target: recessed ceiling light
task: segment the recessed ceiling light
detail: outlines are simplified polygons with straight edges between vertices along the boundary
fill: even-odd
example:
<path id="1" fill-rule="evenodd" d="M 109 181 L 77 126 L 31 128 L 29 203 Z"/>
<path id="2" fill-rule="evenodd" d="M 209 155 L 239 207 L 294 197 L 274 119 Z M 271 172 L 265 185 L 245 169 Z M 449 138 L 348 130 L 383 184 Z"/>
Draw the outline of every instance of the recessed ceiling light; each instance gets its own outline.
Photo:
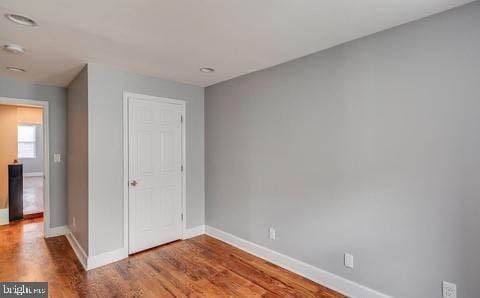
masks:
<path id="1" fill-rule="evenodd" d="M 10 53 L 19 54 L 23 54 L 25 52 L 25 48 L 19 45 L 15 44 L 8 44 L 4 46 L 4 50 L 10 52 Z"/>
<path id="2" fill-rule="evenodd" d="M 211 73 L 215 71 L 215 69 L 206 67 L 202 67 L 204 68 L 200 68 L 200 71 L 206 73 Z"/>
<path id="3" fill-rule="evenodd" d="M 5 14 L 5 17 L 14 23 L 26 26 L 37 26 L 37 23 L 32 19 L 28 17 L 22 15 L 14 14 Z"/>
<path id="4" fill-rule="evenodd" d="M 26 70 L 25 69 L 9 66 L 5 68 L 9 71 L 16 72 L 26 72 Z"/>

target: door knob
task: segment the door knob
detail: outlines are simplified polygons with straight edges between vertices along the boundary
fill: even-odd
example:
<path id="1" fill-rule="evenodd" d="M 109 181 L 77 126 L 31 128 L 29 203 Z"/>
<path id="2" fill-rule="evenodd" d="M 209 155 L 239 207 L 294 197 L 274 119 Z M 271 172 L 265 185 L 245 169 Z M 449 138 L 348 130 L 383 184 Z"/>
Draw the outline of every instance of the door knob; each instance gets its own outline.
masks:
<path id="1" fill-rule="evenodd" d="M 135 186 L 139 183 L 135 180 L 132 180 L 130 183 L 131 186 Z"/>

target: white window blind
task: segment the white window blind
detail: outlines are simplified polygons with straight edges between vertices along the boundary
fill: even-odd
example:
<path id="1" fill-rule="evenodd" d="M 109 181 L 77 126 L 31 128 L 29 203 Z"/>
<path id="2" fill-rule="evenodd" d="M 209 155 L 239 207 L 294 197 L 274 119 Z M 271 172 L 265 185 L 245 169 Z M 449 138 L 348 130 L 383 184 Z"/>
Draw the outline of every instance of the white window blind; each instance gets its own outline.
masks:
<path id="1" fill-rule="evenodd" d="M 36 149 L 35 151 L 36 145 L 36 127 L 32 125 L 18 125 L 18 159 L 27 158 L 36 158 Z"/>

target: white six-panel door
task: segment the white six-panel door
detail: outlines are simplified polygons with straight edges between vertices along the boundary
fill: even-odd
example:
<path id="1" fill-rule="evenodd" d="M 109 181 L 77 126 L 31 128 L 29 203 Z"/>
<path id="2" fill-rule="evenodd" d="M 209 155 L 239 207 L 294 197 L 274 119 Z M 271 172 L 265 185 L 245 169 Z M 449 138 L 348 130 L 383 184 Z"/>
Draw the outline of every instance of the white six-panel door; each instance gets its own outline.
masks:
<path id="1" fill-rule="evenodd" d="M 184 106 L 178 104 L 163 102 L 158 100 L 129 97 L 128 102 L 128 113 L 129 189 L 129 253 L 133 253 L 182 238 L 182 142 L 182 118 Z"/>

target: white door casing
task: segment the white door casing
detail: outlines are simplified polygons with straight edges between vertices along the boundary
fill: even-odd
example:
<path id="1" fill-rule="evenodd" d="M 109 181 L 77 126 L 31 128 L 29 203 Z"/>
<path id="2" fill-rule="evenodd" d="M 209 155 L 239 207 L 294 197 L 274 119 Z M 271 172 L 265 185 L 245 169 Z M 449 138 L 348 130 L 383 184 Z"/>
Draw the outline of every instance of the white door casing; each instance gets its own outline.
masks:
<path id="1" fill-rule="evenodd" d="M 127 102 L 128 108 L 128 219 L 129 254 L 153 247 L 182 238 L 183 216 L 182 196 L 183 190 L 183 122 L 184 106 L 171 100 L 163 101 L 158 98 L 130 95 Z"/>

